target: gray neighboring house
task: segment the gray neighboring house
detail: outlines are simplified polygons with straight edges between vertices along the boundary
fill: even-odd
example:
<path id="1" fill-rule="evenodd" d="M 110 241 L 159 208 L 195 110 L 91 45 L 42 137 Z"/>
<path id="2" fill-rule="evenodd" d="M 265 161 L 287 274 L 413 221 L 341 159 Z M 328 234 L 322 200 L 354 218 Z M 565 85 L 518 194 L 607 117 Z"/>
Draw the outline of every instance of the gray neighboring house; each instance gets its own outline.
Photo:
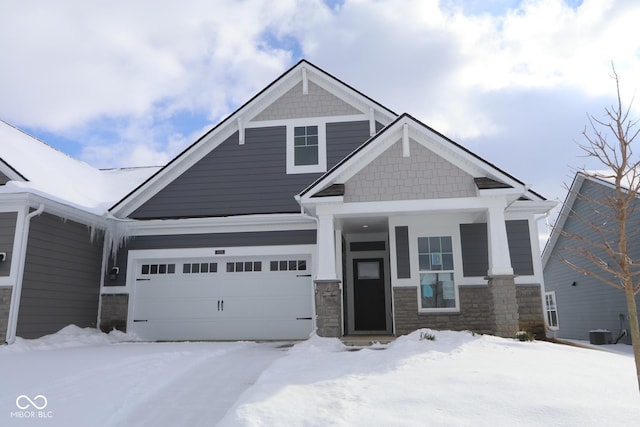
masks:
<path id="1" fill-rule="evenodd" d="M 571 255 L 567 250 L 573 243 L 568 237 L 562 235 L 561 231 L 590 238 L 596 238 L 595 232 L 585 225 L 581 218 L 616 226 L 602 215 L 607 214 L 601 205 L 597 205 L 588 200 L 602 200 L 606 194 L 613 195 L 616 187 L 608 180 L 602 177 L 604 173 L 584 171 L 576 174 L 542 257 L 545 283 L 545 310 L 547 318 L 549 336 L 560 338 L 580 340 L 590 340 L 590 331 L 599 330 L 607 330 L 611 332 L 612 342 L 619 338 L 622 343 L 631 344 L 630 334 L 623 335 L 624 331 L 629 329 L 627 305 L 624 292 L 609 286 L 590 276 L 578 273 L 562 262 L 560 258 L 567 258 L 581 266 L 589 267 L 585 260 L 579 260 Z M 637 233 L 640 225 L 640 212 L 636 209 L 630 221 L 630 232 Z M 630 254 L 633 259 L 640 258 L 640 245 L 636 237 L 631 239 Z M 640 305 L 640 298 L 636 296 L 636 302 Z"/>
<path id="2" fill-rule="evenodd" d="M 109 199 L 116 200 L 158 168 L 148 169 L 113 171 L 99 171 L 52 148 L 0 120 L 0 335 L 3 342 L 13 342 L 15 337 L 34 338 L 55 332 L 69 324 L 87 327 L 97 327 L 103 258 L 105 221 L 104 215 Z"/>
<path id="3" fill-rule="evenodd" d="M 542 297 L 544 286 L 536 220 L 555 206 L 514 177 L 407 114 L 397 114 L 307 61 L 302 60 L 125 196 L 103 211 L 104 242 L 95 319 L 102 330 L 117 328 L 153 340 L 305 339 L 314 331 L 323 336 L 403 334 L 421 327 L 474 331 L 511 337 L 519 328 L 539 333 L 545 329 Z"/>

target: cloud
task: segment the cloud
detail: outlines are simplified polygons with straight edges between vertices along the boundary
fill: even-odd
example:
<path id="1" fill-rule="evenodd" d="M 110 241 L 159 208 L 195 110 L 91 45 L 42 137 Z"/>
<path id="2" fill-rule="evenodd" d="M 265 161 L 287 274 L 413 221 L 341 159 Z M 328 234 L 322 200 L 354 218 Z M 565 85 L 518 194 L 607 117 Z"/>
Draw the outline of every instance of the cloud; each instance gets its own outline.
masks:
<path id="1" fill-rule="evenodd" d="M 399 113 L 406 111 L 520 177 L 535 184 L 559 179 L 576 160 L 575 141 L 586 122 L 585 112 L 597 114 L 611 102 L 614 87 L 609 75 L 612 60 L 621 76 L 626 99 L 640 86 L 640 41 L 630 35 L 640 19 L 640 5 L 633 1 L 494 0 L 490 1 L 436 0 L 337 1 L 255 0 L 216 2 L 191 0 L 90 3 L 69 0 L 24 2 L 0 1 L 0 94 L 0 118 L 29 129 L 57 134 L 79 142 L 78 156 L 102 167 L 164 163 L 274 79 L 302 56 Z"/>

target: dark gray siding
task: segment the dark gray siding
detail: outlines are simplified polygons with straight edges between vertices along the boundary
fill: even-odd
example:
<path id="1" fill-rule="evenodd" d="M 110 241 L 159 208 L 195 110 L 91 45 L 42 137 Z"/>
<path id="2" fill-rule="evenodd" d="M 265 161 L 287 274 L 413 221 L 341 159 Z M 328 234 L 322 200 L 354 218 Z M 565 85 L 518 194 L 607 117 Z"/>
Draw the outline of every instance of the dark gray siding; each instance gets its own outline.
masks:
<path id="1" fill-rule="evenodd" d="M 200 217 L 276 213 L 293 213 L 301 210 L 293 197 L 318 178 L 322 174 L 286 174 L 286 128 L 282 126 L 246 129 L 245 144 L 239 145 L 237 132 L 167 186 L 129 216 L 138 219 Z M 368 122 L 333 123 L 327 124 L 327 156 L 329 168 L 369 138 Z"/>
<path id="2" fill-rule="evenodd" d="M 511 263 L 515 274 L 520 275 L 534 275 L 530 236 L 529 229 L 529 225 L 527 220 L 514 220 L 512 221 L 506 221 L 506 225 Z"/>
<path id="3" fill-rule="evenodd" d="M 14 239 L 17 216 L 17 212 L 0 212 L 0 252 L 5 252 L 7 256 L 6 260 L 4 262 L 0 262 L 0 276 L 9 276 L 10 272 L 11 260 L 13 255 Z"/>
<path id="4" fill-rule="evenodd" d="M 105 278 L 104 286 L 126 286 L 127 259 L 129 250 L 152 249 L 191 248 L 202 248 L 213 247 L 217 248 L 251 246 L 316 244 L 316 230 L 303 230 L 298 231 L 251 232 L 241 233 L 219 233 L 188 235 L 175 235 L 141 236 L 131 238 L 125 247 L 119 250 L 115 264 L 110 264 L 109 268 L 114 265 L 119 267 L 120 271 L 118 277 L 115 281 Z"/>
<path id="5" fill-rule="evenodd" d="M 582 340 L 589 340 L 589 330 L 598 329 L 607 329 L 611 331 L 614 339 L 620 334 L 622 329 L 629 329 L 628 314 L 624 292 L 609 286 L 587 275 L 578 273 L 566 265 L 560 259 L 561 255 L 581 267 L 594 268 L 585 260 L 573 256 L 564 249 L 575 244 L 565 236 L 560 236 L 544 268 L 545 290 L 555 291 L 559 324 L 558 337 Z M 605 210 L 602 206 L 595 206 L 587 201 L 578 199 L 573 206 L 575 212 L 588 221 L 598 221 L 604 224 L 604 220 L 595 210 L 604 214 Z M 566 232 L 583 236 L 587 238 L 596 238 L 595 232 L 579 219 L 570 217 L 566 222 L 564 228 Z M 589 181 L 585 181 L 580 192 L 588 199 L 601 199 L 604 191 L 610 191 L 603 186 Z M 640 257 L 640 244 L 636 236 L 630 236 L 632 244 L 630 256 L 636 260 Z M 639 231 L 640 212 L 636 210 L 630 222 L 630 234 Z M 627 336 L 620 341 L 630 343 L 630 337 Z M 636 297 L 636 302 L 640 305 L 640 297 Z"/>
<path id="6" fill-rule="evenodd" d="M 67 325 L 72 324 L 82 327 L 95 327 L 97 322 L 102 252 L 102 238 L 96 238 L 92 243 L 88 228 L 84 225 L 70 221 L 65 221 L 48 213 L 32 218 L 30 226 L 17 327 L 17 335 L 24 338 L 34 338 L 57 331 Z"/>
<path id="7" fill-rule="evenodd" d="M 463 273 L 465 277 L 473 277 L 484 276 L 487 274 L 489 265 L 488 260 L 488 244 L 487 223 L 460 224 L 462 253 L 463 259 Z M 506 221 L 507 236 L 512 266 L 516 275 L 530 275 L 534 274 L 528 221 L 523 220 Z"/>
<path id="8" fill-rule="evenodd" d="M 409 247 L 408 226 L 395 226 L 396 251 L 397 273 L 397 278 L 411 278 L 410 258 Z"/>
<path id="9" fill-rule="evenodd" d="M 488 272 L 488 244 L 487 223 L 472 223 L 470 224 L 460 224 L 461 243 L 463 263 L 463 275 L 466 277 L 479 277 L 486 276 Z"/>

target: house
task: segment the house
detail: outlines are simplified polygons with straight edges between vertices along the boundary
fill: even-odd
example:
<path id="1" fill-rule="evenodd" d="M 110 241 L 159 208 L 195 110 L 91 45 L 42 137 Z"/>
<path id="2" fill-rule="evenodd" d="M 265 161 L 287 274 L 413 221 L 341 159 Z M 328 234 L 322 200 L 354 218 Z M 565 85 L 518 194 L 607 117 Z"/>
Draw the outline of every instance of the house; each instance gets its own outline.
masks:
<path id="1" fill-rule="evenodd" d="M 102 237 L 91 241 L 101 248 L 101 265 L 90 269 L 100 276 L 96 319 L 102 330 L 123 329 L 149 340 L 305 339 L 314 329 L 322 336 L 402 334 L 421 327 L 466 330 L 512 337 L 517 330 L 544 331 L 542 292 L 544 288 L 536 219 L 555 206 L 524 183 L 407 114 L 397 114 L 303 59 L 159 170 L 101 212 L 100 220 L 80 221 Z M 14 233 L 30 214 L 37 223 L 38 202 L 24 201 Z M 5 282 L 6 295 L 26 294 L 16 278 Z M 8 309 L 23 311 L 19 298 L 13 297 Z M 76 261 L 64 264 L 71 271 L 81 266 Z M 9 315 L 9 331 L 16 320 Z M 64 211 L 59 217 L 72 218 Z"/>
<path id="2" fill-rule="evenodd" d="M 110 204 L 118 200 L 157 169 L 151 168 L 99 171 L 52 148 L 4 122 L 0 122 L 0 334 L 4 341 L 12 342 L 16 336 L 35 338 L 58 330 L 71 323 L 87 327 L 97 327 L 104 242 L 103 237 L 106 228 L 105 213 Z"/>
<path id="3" fill-rule="evenodd" d="M 611 287 L 591 276 L 577 272 L 566 264 L 563 259 L 569 260 L 577 266 L 595 269 L 585 260 L 574 256 L 567 248 L 575 244 L 565 233 L 598 240 L 594 231 L 586 223 L 591 222 L 601 223 L 610 231 L 615 230 L 616 223 L 605 217 L 609 214 L 601 203 L 594 203 L 615 194 L 615 184 L 601 171 L 584 171 L 576 173 L 542 257 L 545 283 L 545 309 L 550 335 L 559 338 L 582 340 L 590 340 L 590 330 L 611 331 L 612 340 L 631 344 L 630 334 L 624 332 L 629 330 L 628 313 L 625 295 L 622 290 Z M 631 259 L 637 259 L 640 255 L 640 246 L 636 238 L 630 238 Z M 635 235 L 640 214 L 636 209 L 631 218 L 629 232 Z M 636 302 L 640 304 L 640 299 L 636 296 Z M 603 260 L 608 258 L 602 253 Z"/>

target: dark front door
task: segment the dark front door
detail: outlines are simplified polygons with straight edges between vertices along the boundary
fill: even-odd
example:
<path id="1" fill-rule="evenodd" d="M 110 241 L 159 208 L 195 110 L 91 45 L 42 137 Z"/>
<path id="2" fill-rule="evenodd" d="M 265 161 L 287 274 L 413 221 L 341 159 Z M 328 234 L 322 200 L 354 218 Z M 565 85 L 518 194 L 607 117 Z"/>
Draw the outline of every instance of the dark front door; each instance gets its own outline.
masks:
<path id="1" fill-rule="evenodd" d="M 385 292 L 383 262 L 383 258 L 375 258 L 371 259 L 354 259 L 354 327 L 356 331 L 382 331 L 386 330 L 386 315 Z"/>

